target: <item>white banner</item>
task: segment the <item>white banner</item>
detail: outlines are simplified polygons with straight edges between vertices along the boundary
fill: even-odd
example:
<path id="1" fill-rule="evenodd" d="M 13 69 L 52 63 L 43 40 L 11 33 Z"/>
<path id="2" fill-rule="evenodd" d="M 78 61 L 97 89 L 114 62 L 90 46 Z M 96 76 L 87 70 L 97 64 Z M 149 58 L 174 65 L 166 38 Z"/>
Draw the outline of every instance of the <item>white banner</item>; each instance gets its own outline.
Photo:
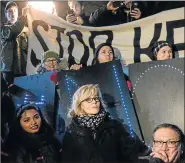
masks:
<path id="1" fill-rule="evenodd" d="M 58 53 L 60 57 L 64 57 L 71 63 L 84 63 L 90 66 L 93 58 L 93 53 L 98 45 L 102 43 L 107 42 L 111 43 L 121 54 L 121 59 L 125 61 L 126 64 L 150 61 L 150 52 L 151 46 L 155 41 L 160 40 L 167 40 L 171 43 L 174 44 L 178 51 L 179 57 L 184 57 L 185 47 L 185 29 L 184 31 L 185 23 L 184 15 L 185 8 L 180 8 L 172 10 L 165 11 L 149 17 L 129 23 L 121 25 L 104 27 L 90 27 L 74 25 L 67 22 L 61 18 L 41 11 L 36 10 L 32 8 L 28 14 L 29 42 L 28 56 L 27 69 L 27 74 L 34 74 L 36 71 L 36 67 L 41 61 L 41 57 L 44 52 L 48 50 L 52 50 Z"/>

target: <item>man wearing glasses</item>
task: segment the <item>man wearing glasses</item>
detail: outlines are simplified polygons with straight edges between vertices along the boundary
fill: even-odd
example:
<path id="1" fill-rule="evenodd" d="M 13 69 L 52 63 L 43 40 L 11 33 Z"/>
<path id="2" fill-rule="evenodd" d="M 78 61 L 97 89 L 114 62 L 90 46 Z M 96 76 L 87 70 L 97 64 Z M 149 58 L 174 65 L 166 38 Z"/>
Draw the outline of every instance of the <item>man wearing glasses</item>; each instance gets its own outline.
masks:
<path id="1" fill-rule="evenodd" d="M 166 123 L 158 126 L 154 129 L 153 136 L 153 151 L 151 154 L 152 157 L 159 158 L 165 162 L 166 163 L 183 163 L 185 162 L 184 157 L 184 145 L 185 137 L 183 133 L 180 128 L 175 125 L 171 124 L 166 124 Z"/>
<path id="2" fill-rule="evenodd" d="M 55 52 L 51 50 L 47 50 L 49 51 L 46 51 L 43 55 L 42 61 L 40 62 L 42 62 L 41 65 L 38 66 L 37 71 L 38 74 L 42 74 L 46 72 L 57 70 L 57 71 L 64 70 L 68 70 L 68 64 L 66 59 L 64 58 L 60 59 L 58 54 Z"/>

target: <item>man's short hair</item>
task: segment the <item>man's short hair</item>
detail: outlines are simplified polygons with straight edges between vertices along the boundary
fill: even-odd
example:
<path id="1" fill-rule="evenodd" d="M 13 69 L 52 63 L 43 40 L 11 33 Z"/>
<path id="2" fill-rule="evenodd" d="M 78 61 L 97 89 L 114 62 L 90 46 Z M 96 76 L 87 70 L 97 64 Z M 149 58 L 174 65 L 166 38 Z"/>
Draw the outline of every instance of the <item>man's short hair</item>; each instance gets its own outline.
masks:
<path id="1" fill-rule="evenodd" d="M 14 6 L 18 8 L 17 4 L 15 2 L 11 1 L 12 2 L 8 2 L 5 7 L 5 11 L 4 9 L 5 13 L 10 7 Z"/>

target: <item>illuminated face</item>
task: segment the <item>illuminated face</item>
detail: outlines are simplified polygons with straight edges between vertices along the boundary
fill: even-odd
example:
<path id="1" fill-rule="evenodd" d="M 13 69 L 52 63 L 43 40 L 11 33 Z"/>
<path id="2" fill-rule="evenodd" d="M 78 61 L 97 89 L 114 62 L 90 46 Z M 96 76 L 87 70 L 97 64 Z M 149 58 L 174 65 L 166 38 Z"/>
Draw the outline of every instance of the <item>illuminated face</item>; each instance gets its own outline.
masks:
<path id="1" fill-rule="evenodd" d="M 44 63 L 44 68 L 45 66 L 46 70 L 51 71 L 58 69 L 58 60 L 55 58 L 47 58 Z"/>
<path id="2" fill-rule="evenodd" d="M 172 155 L 174 150 L 177 149 L 179 150 L 179 154 L 178 157 L 180 156 L 181 146 L 180 146 L 178 141 L 179 141 L 178 133 L 172 129 L 170 128 L 162 128 L 158 129 L 154 134 L 154 137 L 153 150 L 157 152 L 160 150 L 164 151 L 167 155 L 169 158 Z M 163 143 L 163 144 L 160 142 L 166 142 L 168 143 Z"/>
<path id="3" fill-rule="evenodd" d="M 163 60 L 172 59 L 172 48 L 168 46 L 165 46 L 161 48 L 160 49 L 156 55 L 157 60 Z"/>
<path id="4" fill-rule="evenodd" d="M 74 11 L 75 14 L 80 15 L 81 15 L 82 11 L 82 8 L 79 2 L 73 1 L 69 1 L 68 4 L 69 8 Z"/>
<path id="5" fill-rule="evenodd" d="M 100 100 L 98 96 L 92 95 L 94 96 L 91 96 L 82 102 L 81 103 L 81 108 L 86 114 L 90 116 L 98 113 L 100 109 Z"/>
<path id="6" fill-rule="evenodd" d="M 104 46 L 100 48 L 102 49 L 99 50 L 98 59 L 99 63 L 103 63 L 112 61 L 113 59 L 113 53 L 112 49 L 108 46 Z"/>
<path id="7" fill-rule="evenodd" d="M 15 6 L 10 6 L 7 10 L 5 14 L 8 21 L 9 22 L 12 24 L 13 24 L 17 21 L 18 17 L 18 8 Z"/>
<path id="8" fill-rule="evenodd" d="M 26 110 L 21 116 L 20 123 L 21 127 L 27 132 L 30 133 L 37 133 L 39 131 L 41 124 L 41 118 L 38 112 L 34 109 L 29 109 L 31 110 Z"/>

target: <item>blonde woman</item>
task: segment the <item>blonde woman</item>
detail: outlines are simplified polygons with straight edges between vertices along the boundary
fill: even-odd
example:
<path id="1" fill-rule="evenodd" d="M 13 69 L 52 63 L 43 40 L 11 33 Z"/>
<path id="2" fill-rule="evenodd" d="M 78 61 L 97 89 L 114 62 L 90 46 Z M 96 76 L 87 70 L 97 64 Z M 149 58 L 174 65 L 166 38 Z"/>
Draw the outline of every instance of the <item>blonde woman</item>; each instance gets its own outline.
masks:
<path id="1" fill-rule="evenodd" d="M 98 85 L 89 84 L 81 87 L 74 93 L 73 98 L 72 107 L 69 113 L 70 119 L 71 117 L 71 122 L 67 128 L 63 141 L 62 154 L 62 163 L 105 163 L 132 162 L 137 163 L 137 157 L 140 146 L 136 138 L 131 137 L 122 124 L 116 120 L 113 120 L 106 111 L 105 107 L 100 90 Z"/>

